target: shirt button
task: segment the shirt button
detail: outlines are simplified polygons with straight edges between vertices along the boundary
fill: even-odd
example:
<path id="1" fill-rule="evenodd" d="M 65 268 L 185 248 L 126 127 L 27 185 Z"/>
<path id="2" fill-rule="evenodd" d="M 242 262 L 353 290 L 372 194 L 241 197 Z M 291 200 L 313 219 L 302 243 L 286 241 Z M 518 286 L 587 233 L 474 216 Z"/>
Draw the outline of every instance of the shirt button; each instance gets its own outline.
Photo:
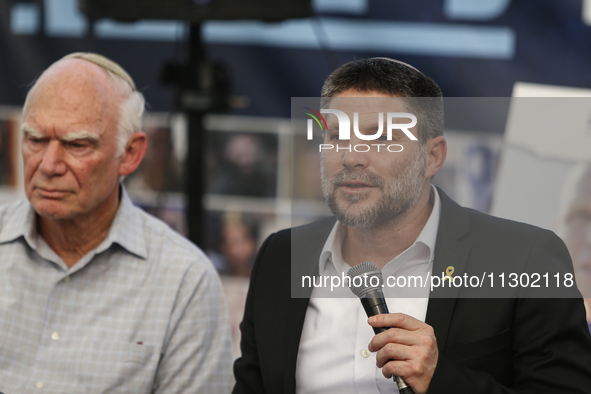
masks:
<path id="1" fill-rule="evenodd" d="M 364 358 L 368 358 L 370 356 L 370 352 L 367 350 L 363 350 L 361 353 Z"/>
<path id="2" fill-rule="evenodd" d="M 68 283 L 70 280 L 70 276 L 68 276 L 64 278 L 63 281 L 63 282 Z"/>
<path id="3" fill-rule="evenodd" d="M 59 334 L 57 333 L 59 332 L 53 332 L 51 335 L 51 339 L 54 341 L 58 341 L 60 338 Z"/>
<path id="4" fill-rule="evenodd" d="M 43 382 L 40 381 L 36 383 L 35 386 L 38 389 L 42 389 L 44 386 Z"/>

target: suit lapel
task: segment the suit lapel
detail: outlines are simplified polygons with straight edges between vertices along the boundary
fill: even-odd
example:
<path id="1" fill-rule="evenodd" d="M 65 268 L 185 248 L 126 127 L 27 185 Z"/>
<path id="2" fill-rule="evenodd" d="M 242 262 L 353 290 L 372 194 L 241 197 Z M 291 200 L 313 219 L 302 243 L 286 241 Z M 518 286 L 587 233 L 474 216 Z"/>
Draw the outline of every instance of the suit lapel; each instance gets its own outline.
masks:
<path id="1" fill-rule="evenodd" d="M 302 275 L 319 275 L 319 257 L 325 242 L 336 220 L 332 218 L 321 221 L 318 225 L 311 227 L 306 226 L 304 231 L 292 233 L 292 242 L 291 247 L 301 249 L 295 253 L 291 252 L 291 257 L 297 256 L 297 261 L 292 261 L 290 282 L 293 286 L 300 283 L 300 279 L 294 280 Z M 294 298 L 292 294 L 289 300 L 285 335 L 284 374 L 284 393 L 295 393 L 296 387 L 296 377 L 297 357 L 301 335 L 312 289 L 306 289 L 305 298 Z M 297 239 L 297 244 L 293 243 L 294 239 Z"/>
<path id="2" fill-rule="evenodd" d="M 469 220 L 467 212 L 448 197 L 438 188 L 441 201 L 441 213 L 435 250 L 432 275 L 441 278 L 442 272 L 445 276 L 448 267 L 453 267 L 453 276 L 464 275 L 470 249 L 470 243 L 462 242 L 462 238 L 469 232 Z M 426 316 L 426 323 L 432 326 L 435 332 L 439 350 L 445 347 L 450 324 L 460 288 L 452 286 L 435 288 L 431 293 Z"/>

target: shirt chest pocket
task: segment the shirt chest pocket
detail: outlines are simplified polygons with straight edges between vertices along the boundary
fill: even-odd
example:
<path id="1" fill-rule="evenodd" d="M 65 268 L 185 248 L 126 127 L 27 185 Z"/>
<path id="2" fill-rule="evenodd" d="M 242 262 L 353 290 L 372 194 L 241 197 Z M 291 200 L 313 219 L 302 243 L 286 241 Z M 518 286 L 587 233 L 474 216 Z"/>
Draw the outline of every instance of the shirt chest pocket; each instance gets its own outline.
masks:
<path id="1" fill-rule="evenodd" d="M 159 352 L 157 347 L 138 343 L 134 343 L 99 341 L 92 341 L 83 343 L 81 364 L 72 366 L 79 371 L 75 376 L 80 386 L 85 388 L 85 392 L 102 393 L 147 393 L 151 391 L 154 378 L 159 359 Z"/>

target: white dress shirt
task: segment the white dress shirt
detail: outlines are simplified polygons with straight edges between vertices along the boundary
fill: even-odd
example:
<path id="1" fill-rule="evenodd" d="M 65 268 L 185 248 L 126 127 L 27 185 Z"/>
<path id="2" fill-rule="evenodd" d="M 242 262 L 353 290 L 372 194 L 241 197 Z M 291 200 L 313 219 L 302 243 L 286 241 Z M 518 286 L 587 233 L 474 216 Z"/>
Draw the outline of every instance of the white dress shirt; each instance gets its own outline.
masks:
<path id="1" fill-rule="evenodd" d="M 394 380 L 383 377 L 381 369 L 376 367 L 376 353 L 368 352 L 368 346 L 374 335 L 373 329 L 367 322 L 367 317 L 359 299 L 352 294 L 348 288 L 342 288 L 341 292 L 335 292 L 332 298 L 318 298 L 327 296 L 327 289 L 314 288 L 307 311 L 300 342 L 296 372 L 296 392 L 300 394 L 321 393 L 325 394 L 368 393 L 399 393 Z M 440 215 L 440 199 L 436 189 L 432 187 L 435 198 L 433 209 L 429 218 L 413 245 L 387 263 L 382 271 L 385 280 L 384 293 L 390 313 L 401 312 L 425 321 L 428 302 L 429 286 L 413 290 L 412 296 L 417 298 L 408 298 L 408 288 L 390 286 L 386 283 L 388 276 L 399 277 L 420 276 L 426 280 L 432 269 L 432 264 Z M 340 276 L 345 275 L 350 267 L 342 258 L 341 248 L 347 232 L 347 227 L 337 222 L 328 237 L 319 259 L 319 275 Z M 396 283 L 391 279 L 390 284 Z M 346 292 L 347 298 L 342 297 Z"/>

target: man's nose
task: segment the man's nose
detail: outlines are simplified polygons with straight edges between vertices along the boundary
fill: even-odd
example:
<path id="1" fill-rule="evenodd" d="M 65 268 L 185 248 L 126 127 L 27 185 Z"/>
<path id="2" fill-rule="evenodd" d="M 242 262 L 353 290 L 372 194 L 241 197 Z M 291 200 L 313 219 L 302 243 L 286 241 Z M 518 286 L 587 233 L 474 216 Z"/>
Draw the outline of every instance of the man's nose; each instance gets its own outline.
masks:
<path id="1" fill-rule="evenodd" d="M 51 140 L 48 144 L 45 150 L 40 164 L 39 169 L 44 175 L 49 176 L 56 176 L 63 175 L 66 171 L 66 165 L 64 161 L 64 154 L 63 147 L 60 141 L 55 140 Z"/>
<path id="2" fill-rule="evenodd" d="M 357 138 L 352 137 L 349 145 L 344 144 L 339 147 L 339 151 L 343 152 L 342 165 L 351 169 L 358 168 L 365 168 L 369 166 L 370 160 L 372 153 L 371 145 L 367 143 L 369 141 L 362 141 Z"/>

